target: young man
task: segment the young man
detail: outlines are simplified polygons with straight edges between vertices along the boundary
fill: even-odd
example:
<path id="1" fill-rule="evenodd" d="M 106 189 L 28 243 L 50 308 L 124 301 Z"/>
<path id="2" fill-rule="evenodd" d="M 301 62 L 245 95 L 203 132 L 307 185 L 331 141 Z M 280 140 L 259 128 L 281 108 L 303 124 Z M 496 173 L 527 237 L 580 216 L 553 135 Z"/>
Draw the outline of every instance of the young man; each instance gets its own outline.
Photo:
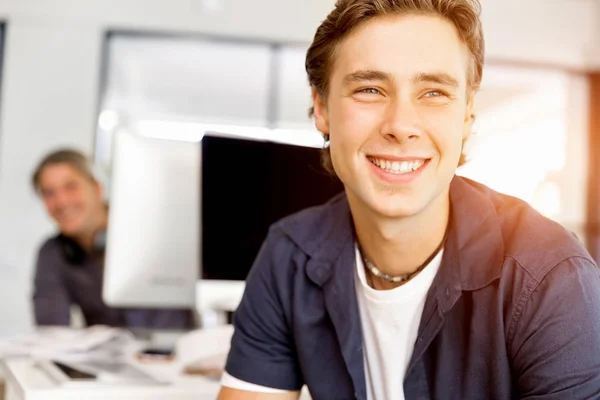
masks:
<path id="1" fill-rule="evenodd" d="M 33 176 L 33 186 L 42 198 L 47 211 L 58 227 L 60 233 L 45 242 L 39 251 L 34 284 L 34 308 L 36 323 L 40 325 L 70 325 L 70 305 L 79 305 L 88 326 L 99 324 L 135 328 L 160 328 L 193 329 L 195 325 L 193 313 L 189 310 L 114 309 L 105 305 L 102 298 L 104 238 L 107 225 L 108 210 L 103 200 L 103 190 L 101 184 L 95 179 L 89 162 L 83 154 L 72 150 L 60 150 L 50 154 L 41 161 Z"/>
<path id="2" fill-rule="evenodd" d="M 577 399 L 600 398 L 600 273 L 581 243 L 557 224 L 545 219 L 523 202 L 497 193 L 484 186 L 455 175 L 463 144 L 472 129 L 474 96 L 482 77 L 484 46 L 477 0 L 338 0 L 334 10 L 318 29 L 305 61 L 313 95 L 315 124 L 329 141 L 328 160 L 345 187 L 345 194 L 324 205 L 289 217 L 272 227 L 248 279 L 246 291 L 234 319 L 235 329 L 219 399 L 297 398 L 302 385 L 306 385 L 314 399 Z"/>

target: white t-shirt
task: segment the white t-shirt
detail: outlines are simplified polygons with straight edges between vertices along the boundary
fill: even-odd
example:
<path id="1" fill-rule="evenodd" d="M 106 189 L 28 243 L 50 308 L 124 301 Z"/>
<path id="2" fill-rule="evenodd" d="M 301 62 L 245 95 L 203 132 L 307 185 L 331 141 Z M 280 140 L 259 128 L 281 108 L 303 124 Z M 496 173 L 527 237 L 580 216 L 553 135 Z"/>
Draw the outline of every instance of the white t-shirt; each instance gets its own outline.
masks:
<path id="1" fill-rule="evenodd" d="M 367 283 L 365 270 L 360 253 L 356 249 L 356 290 L 362 327 L 367 396 L 368 400 L 378 400 L 391 399 L 404 400 L 403 382 L 406 370 L 411 358 L 427 294 L 441 263 L 442 251 L 422 271 L 409 281 L 394 289 L 384 291 L 372 289 Z"/>
<path id="2" fill-rule="evenodd" d="M 403 285 L 391 290 L 383 291 L 376 290 L 367 285 L 364 265 L 357 246 L 355 267 L 356 291 L 363 334 L 364 364 L 368 400 L 376 400 L 393 399 L 404 400 L 403 383 L 405 372 L 411 357 L 427 293 L 440 266 L 442 257 L 442 251 L 415 277 Z M 221 381 L 222 386 L 242 390 L 265 393 L 285 393 L 285 391 L 252 384 L 238 379 L 224 372 Z"/>

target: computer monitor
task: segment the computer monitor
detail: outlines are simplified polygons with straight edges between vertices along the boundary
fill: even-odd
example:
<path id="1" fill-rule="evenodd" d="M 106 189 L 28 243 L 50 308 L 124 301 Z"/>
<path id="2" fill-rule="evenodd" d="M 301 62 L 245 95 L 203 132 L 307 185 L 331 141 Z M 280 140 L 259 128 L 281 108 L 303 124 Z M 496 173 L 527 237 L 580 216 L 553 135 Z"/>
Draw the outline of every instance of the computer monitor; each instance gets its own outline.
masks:
<path id="1" fill-rule="evenodd" d="M 282 218 L 306 208 L 324 203 L 344 189 L 339 180 L 326 172 L 320 164 L 320 149 L 294 144 L 238 137 L 225 137 L 214 134 L 206 134 L 201 141 L 201 199 L 202 203 L 201 226 L 201 243 L 202 279 L 198 284 L 199 309 L 221 309 L 229 311 L 235 310 L 243 294 L 245 280 L 271 225 Z"/>
<path id="2" fill-rule="evenodd" d="M 283 217 L 305 208 L 323 203 L 344 189 L 342 184 L 321 168 L 318 132 L 311 138 L 275 133 L 255 137 L 218 133 L 200 133 L 197 141 L 183 141 L 152 137 L 126 132 L 118 133 L 113 140 L 109 218 L 103 292 L 104 302 L 113 307 L 185 308 L 194 307 L 202 314 L 215 310 L 235 311 L 244 291 L 246 278 L 271 225 Z"/>
<path id="3" fill-rule="evenodd" d="M 155 308 L 193 308 L 196 302 L 196 284 L 199 274 L 200 249 L 198 245 L 200 209 L 200 172 L 199 143 L 153 138 L 127 132 L 119 132 L 113 139 L 109 204 L 109 217 L 104 271 L 103 298 L 106 304 L 116 307 Z"/>

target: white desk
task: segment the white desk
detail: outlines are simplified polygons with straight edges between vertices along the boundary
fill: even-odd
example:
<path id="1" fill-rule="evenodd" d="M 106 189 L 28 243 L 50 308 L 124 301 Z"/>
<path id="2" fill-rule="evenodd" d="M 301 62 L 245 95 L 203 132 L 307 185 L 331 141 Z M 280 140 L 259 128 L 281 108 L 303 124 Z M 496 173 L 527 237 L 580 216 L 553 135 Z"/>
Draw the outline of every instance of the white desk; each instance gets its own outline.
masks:
<path id="1" fill-rule="evenodd" d="M 203 331 L 198 331 L 184 337 L 177 345 L 177 360 L 168 363 L 154 364 L 138 363 L 135 359 L 132 351 L 130 362 L 159 381 L 167 381 L 168 385 L 154 386 L 113 386 L 90 383 L 80 387 L 65 387 L 60 385 L 41 369 L 37 367 L 38 360 L 27 358 L 17 358 L 4 360 L 2 374 L 5 380 L 6 390 L 5 400 L 94 400 L 98 399 L 155 400 L 190 400 L 215 399 L 220 389 L 219 382 L 208 378 L 180 374 L 183 367 L 193 361 L 227 352 L 233 330 L 230 326 Z"/>
<path id="2" fill-rule="evenodd" d="M 61 387 L 34 364 L 38 361 L 27 359 L 13 359 L 5 362 L 6 400 L 79 400 L 83 399 L 90 400 L 110 399 L 145 400 L 182 400 L 215 399 L 220 389 L 218 382 L 199 377 L 179 379 L 166 386 L 119 386 L 97 385 L 91 383 L 86 387 Z"/>

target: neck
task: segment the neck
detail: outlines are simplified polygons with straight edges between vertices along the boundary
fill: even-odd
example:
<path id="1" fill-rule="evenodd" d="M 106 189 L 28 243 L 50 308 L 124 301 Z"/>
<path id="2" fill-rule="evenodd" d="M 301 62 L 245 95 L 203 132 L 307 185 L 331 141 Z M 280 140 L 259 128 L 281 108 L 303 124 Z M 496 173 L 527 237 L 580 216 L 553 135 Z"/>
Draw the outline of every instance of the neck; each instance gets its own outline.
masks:
<path id="1" fill-rule="evenodd" d="M 444 236 L 447 228 L 449 217 L 449 194 L 446 190 L 418 214 L 407 217 L 388 217 L 375 213 L 367 207 L 349 199 L 357 237 L 363 253 L 381 272 L 393 276 L 397 276 L 412 273 L 422 265 L 438 247 Z"/>
<path id="2" fill-rule="evenodd" d="M 108 210 L 103 206 L 101 211 L 98 214 L 98 218 L 91 224 L 89 229 L 77 236 L 73 238 L 83 249 L 89 252 L 94 248 L 95 237 L 98 232 L 107 228 L 108 218 Z"/>

